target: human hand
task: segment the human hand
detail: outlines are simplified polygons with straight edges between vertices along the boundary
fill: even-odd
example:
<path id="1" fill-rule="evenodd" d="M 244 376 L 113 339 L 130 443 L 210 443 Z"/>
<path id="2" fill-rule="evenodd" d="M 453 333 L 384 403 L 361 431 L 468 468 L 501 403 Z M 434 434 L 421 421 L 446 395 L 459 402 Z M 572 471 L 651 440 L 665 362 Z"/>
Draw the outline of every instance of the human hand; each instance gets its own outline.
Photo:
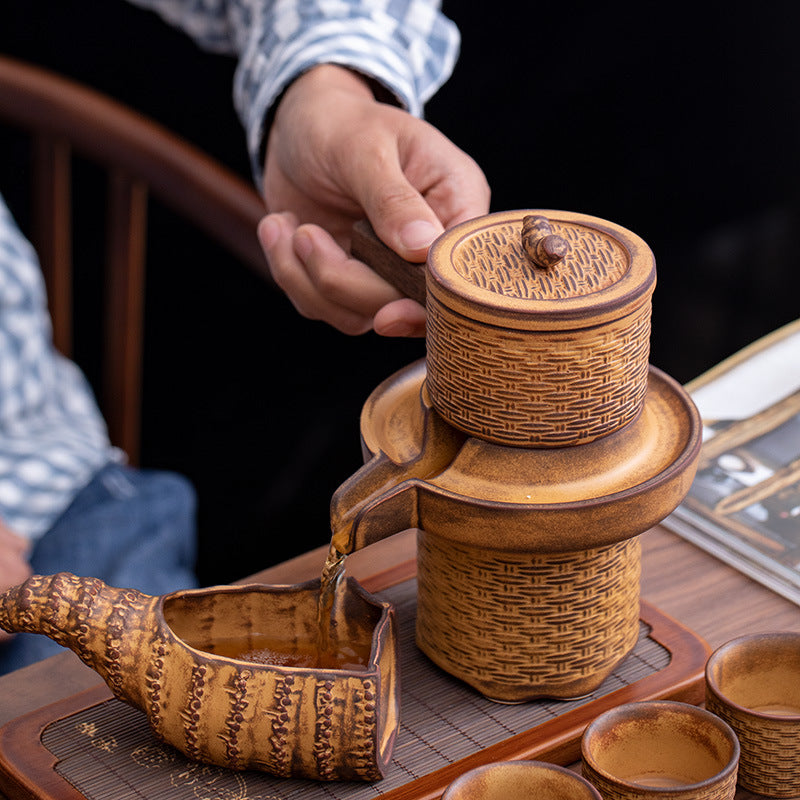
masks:
<path id="1" fill-rule="evenodd" d="M 16 534 L 0 520 L 0 592 L 24 582 L 33 573 L 27 558 L 29 547 L 28 542 Z M 0 643 L 11 638 L 12 634 L 0 630 Z"/>
<path id="2" fill-rule="evenodd" d="M 425 308 L 402 295 L 361 262 L 348 255 L 352 223 L 367 216 L 380 239 L 406 260 L 424 263 L 429 245 L 445 228 L 488 211 L 490 192 L 484 175 L 476 163 L 434 127 L 400 109 L 377 101 L 365 80 L 347 69 L 323 64 L 300 76 L 287 90 L 277 109 L 268 140 L 264 180 L 268 214 L 259 226 L 259 237 L 274 278 L 303 316 L 323 320 L 347 334 L 359 334 L 371 329 L 386 336 L 422 336 L 425 330 Z"/>

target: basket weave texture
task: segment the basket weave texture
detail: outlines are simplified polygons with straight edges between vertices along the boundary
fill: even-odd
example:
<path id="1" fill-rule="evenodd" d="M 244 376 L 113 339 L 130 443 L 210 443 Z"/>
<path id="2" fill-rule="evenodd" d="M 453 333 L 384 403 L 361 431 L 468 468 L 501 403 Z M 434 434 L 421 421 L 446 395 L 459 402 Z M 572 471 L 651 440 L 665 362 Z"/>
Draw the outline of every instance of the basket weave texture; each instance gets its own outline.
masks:
<path id="1" fill-rule="evenodd" d="M 741 747 L 739 766 L 739 784 L 753 793 L 779 798 L 795 798 L 800 796 L 800 774 L 796 766 L 800 763 L 800 737 L 790 732 L 798 726 L 795 720 L 777 718 L 770 720 L 760 716 L 756 722 L 750 715 L 722 702 L 713 692 L 706 692 L 706 708 L 729 724 L 735 731 Z"/>
<path id="2" fill-rule="evenodd" d="M 436 664 L 493 699 L 515 703 L 540 697 L 572 698 L 593 692 L 635 645 L 638 635 L 640 559 L 640 544 L 638 538 L 591 550 L 546 555 L 492 550 L 455 543 L 418 531 L 418 589 L 417 644 Z"/>
<path id="3" fill-rule="evenodd" d="M 480 228 L 472 235 L 461 240 L 452 252 L 452 269 L 467 283 L 512 299 L 547 300 L 561 300 L 585 296 L 613 286 L 628 272 L 629 254 L 619 241 L 600 231 L 584 225 L 568 224 L 552 221 L 552 230 L 570 243 L 569 255 L 559 264 L 546 269 L 531 269 L 523 248 L 521 233 L 523 222 L 521 214 L 518 220 Z"/>
<path id="4" fill-rule="evenodd" d="M 427 302 L 427 351 L 428 385 L 433 405 L 448 422 L 471 435 L 499 444 L 528 447 L 552 447 L 587 443 L 612 432 L 633 420 L 642 408 L 647 388 L 651 309 L 649 303 L 639 307 L 635 313 L 592 330 L 543 332 L 497 328 L 454 315 L 432 295 Z"/>
<path id="5" fill-rule="evenodd" d="M 522 242 L 523 213 L 510 213 L 482 218 L 455 228 L 432 249 L 427 283 L 426 328 L 428 383 L 432 403 L 448 422 L 469 434 L 497 444 L 524 447 L 554 447 L 586 443 L 616 430 L 634 419 L 643 405 L 647 384 L 652 293 L 655 285 L 655 267 L 649 248 L 630 232 L 594 226 L 575 214 L 551 223 L 552 230 L 568 242 L 568 252 L 560 262 L 546 269 L 534 267 L 527 259 Z"/>
<path id="6" fill-rule="evenodd" d="M 673 800 L 729 800 L 735 796 L 737 779 L 735 769 L 723 780 L 711 783 L 704 787 L 696 787 L 683 791 L 679 789 L 662 790 L 665 796 Z M 582 774 L 590 783 L 596 787 L 605 800 L 631 800 L 639 797 L 656 796 L 655 794 L 649 795 L 646 787 L 631 789 L 620 785 L 603 774 L 584 761 L 582 767 Z"/>

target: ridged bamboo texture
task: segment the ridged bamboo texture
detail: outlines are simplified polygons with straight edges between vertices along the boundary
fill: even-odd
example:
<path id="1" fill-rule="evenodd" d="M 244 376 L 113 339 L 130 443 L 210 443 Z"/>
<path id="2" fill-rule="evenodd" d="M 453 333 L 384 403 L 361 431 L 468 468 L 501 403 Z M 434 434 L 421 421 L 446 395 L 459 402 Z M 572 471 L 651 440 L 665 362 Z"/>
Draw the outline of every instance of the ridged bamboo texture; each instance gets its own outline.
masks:
<path id="1" fill-rule="evenodd" d="M 104 678 L 116 697 L 144 711 L 154 735 L 191 759 L 233 769 L 259 769 L 281 777 L 293 776 L 321 780 L 380 780 L 391 755 L 397 723 L 398 698 L 394 612 L 385 604 L 374 601 L 351 579 L 344 582 L 345 593 L 336 610 L 336 629 L 350 633 L 359 625 L 372 640 L 371 661 L 363 671 L 281 667 L 219 656 L 192 646 L 178 634 L 225 636 L 238 629 L 281 628 L 286 637 L 306 637 L 317 630 L 318 581 L 295 587 L 219 587 L 152 597 L 133 590 L 111 588 L 98 580 L 61 573 L 51 576 L 36 576 L 0 596 L 0 628 L 43 634 L 70 648 Z"/>
<path id="2" fill-rule="evenodd" d="M 72 650 L 86 664 L 100 674 L 117 697 L 137 707 L 142 705 L 140 656 L 148 647 L 149 632 L 145 620 L 151 620 L 158 599 L 135 590 L 110 587 L 98 579 L 78 577 L 68 572 L 47 576 L 33 575 L 22 584 L 7 591 L 0 599 L 0 627 L 10 631 L 41 634 Z"/>
<path id="3" fill-rule="evenodd" d="M 422 531 L 418 533 L 418 587 L 417 644 L 436 664 L 495 700 L 517 702 L 543 697 L 572 698 L 593 692 L 635 645 L 639 631 L 640 544 L 638 538 L 591 550 L 546 555 L 496 551 L 457 544 Z"/>

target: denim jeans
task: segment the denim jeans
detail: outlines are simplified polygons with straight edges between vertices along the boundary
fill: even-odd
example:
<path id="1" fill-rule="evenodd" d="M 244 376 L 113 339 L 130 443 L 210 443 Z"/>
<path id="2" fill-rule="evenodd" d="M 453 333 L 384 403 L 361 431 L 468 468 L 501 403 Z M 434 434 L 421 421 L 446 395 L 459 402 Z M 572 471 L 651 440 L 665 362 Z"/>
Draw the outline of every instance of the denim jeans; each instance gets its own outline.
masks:
<path id="1" fill-rule="evenodd" d="M 49 531 L 36 543 L 30 560 L 35 574 L 47 575 L 65 571 L 84 577 L 96 577 L 113 587 L 138 589 L 148 594 L 157 595 L 198 585 L 193 566 L 196 558 L 195 495 L 192 486 L 185 478 L 170 472 L 135 469 L 111 463 L 103 468 L 81 492 Z M 61 647 L 43 635 L 22 633 L 15 636 L 9 643 L 0 645 L 0 675 L 62 651 Z"/>

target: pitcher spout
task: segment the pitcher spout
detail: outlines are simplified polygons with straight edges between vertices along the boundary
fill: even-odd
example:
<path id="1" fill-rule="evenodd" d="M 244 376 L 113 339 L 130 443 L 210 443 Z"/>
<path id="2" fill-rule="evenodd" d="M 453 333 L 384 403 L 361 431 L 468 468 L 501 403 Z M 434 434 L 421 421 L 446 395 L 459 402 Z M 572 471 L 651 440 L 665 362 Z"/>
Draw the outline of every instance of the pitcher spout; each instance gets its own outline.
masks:
<path id="1" fill-rule="evenodd" d="M 332 498 L 331 509 L 332 544 L 339 553 L 347 554 L 401 531 L 420 526 L 418 497 L 427 482 L 451 465 L 467 438 L 466 434 L 450 426 L 432 406 L 426 388 L 419 394 L 423 412 L 423 433 L 419 452 L 407 461 L 398 463 L 382 452 L 375 453 L 372 458 L 337 489 Z"/>
<path id="2" fill-rule="evenodd" d="M 143 702 L 142 691 L 141 659 L 137 656 L 150 625 L 147 621 L 152 614 L 158 599 L 132 589 L 115 589 L 94 578 L 77 577 L 68 572 L 47 576 L 33 575 L 24 582 L 0 595 L 0 628 L 10 633 L 26 632 L 45 635 L 76 653 L 83 662 L 100 674 L 118 698 L 137 706 Z"/>

